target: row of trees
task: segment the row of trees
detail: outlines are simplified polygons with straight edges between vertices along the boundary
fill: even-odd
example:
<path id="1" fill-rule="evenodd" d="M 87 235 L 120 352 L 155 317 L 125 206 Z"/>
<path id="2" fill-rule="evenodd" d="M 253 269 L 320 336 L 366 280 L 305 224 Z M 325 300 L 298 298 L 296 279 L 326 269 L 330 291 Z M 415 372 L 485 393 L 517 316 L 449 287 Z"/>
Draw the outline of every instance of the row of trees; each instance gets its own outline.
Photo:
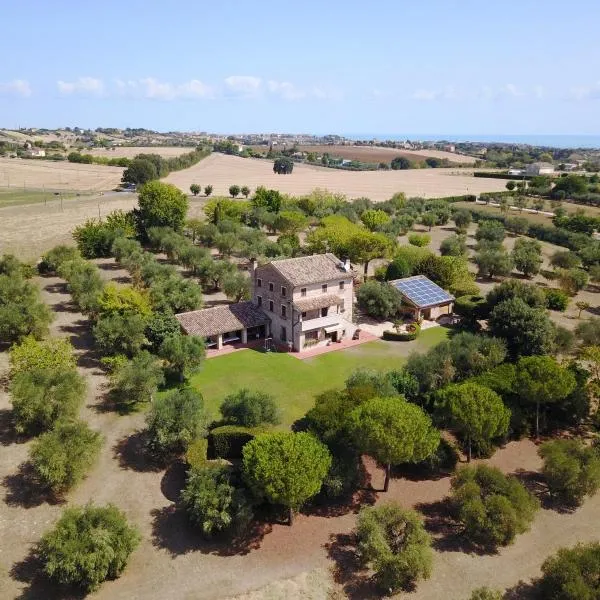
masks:
<path id="1" fill-rule="evenodd" d="M 139 185 L 162 178 L 166 176 L 173 171 L 186 169 L 196 164 L 210 154 L 210 149 L 199 146 L 195 150 L 175 157 L 165 158 L 157 154 L 138 154 L 130 162 L 128 166 L 123 173 L 122 180 L 125 183 L 130 183 Z"/>

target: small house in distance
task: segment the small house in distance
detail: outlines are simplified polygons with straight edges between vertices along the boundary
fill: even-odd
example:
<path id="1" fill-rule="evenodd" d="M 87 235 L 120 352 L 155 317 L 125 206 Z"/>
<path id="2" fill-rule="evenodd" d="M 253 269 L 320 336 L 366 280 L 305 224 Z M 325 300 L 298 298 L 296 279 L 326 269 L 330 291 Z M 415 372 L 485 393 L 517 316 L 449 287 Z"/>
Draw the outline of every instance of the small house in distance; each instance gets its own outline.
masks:
<path id="1" fill-rule="evenodd" d="M 400 293 L 402 297 L 402 310 L 411 314 L 417 320 L 422 318 L 428 320 L 435 320 L 441 316 L 451 314 L 453 310 L 454 297 L 442 288 L 423 275 L 419 275 L 411 277 L 389 281 L 389 284 L 395 287 Z"/>
<path id="2" fill-rule="evenodd" d="M 525 174 L 531 176 L 550 175 L 554 174 L 555 169 L 553 165 L 549 163 L 543 162 L 536 162 L 526 166 Z"/>

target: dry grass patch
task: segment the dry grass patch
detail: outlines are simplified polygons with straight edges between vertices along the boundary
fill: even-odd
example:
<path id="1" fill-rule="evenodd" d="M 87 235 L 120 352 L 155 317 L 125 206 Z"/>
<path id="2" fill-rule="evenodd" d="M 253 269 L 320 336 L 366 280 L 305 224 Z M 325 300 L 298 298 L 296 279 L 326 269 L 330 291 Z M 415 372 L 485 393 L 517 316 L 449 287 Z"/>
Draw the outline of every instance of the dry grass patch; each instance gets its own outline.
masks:
<path id="1" fill-rule="evenodd" d="M 403 192 L 408 196 L 436 197 L 466 194 L 476 194 L 487 191 L 500 191 L 504 189 L 505 181 L 497 179 L 473 178 L 471 170 L 449 169 L 419 169 L 399 171 L 372 171 L 354 172 L 300 164 L 296 164 L 291 175 L 274 175 L 272 161 L 261 159 L 247 159 L 215 153 L 189 169 L 172 173 L 165 179 L 187 193 L 192 182 L 204 186 L 210 184 L 214 186 L 213 195 L 228 195 L 228 188 L 233 184 L 248 185 L 252 190 L 261 185 L 294 195 L 309 194 L 315 187 L 345 194 L 350 198 L 368 197 L 375 201 L 384 201 L 397 192 Z"/>
<path id="2" fill-rule="evenodd" d="M 101 165 L 93 165 L 70 163 L 66 161 L 29 160 L 23 159 L 0 158 L 0 188 L 5 187 L 57 190 L 104 191 L 114 189 L 120 182 L 123 171 L 123 167 L 112 167 Z"/>

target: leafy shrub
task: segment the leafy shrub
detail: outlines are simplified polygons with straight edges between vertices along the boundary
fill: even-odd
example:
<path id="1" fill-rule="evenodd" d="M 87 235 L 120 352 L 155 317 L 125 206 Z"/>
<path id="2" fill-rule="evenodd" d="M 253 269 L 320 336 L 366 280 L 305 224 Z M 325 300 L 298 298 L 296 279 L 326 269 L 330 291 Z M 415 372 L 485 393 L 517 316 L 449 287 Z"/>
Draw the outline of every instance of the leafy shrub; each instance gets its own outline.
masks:
<path id="1" fill-rule="evenodd" d="M 543 444 L 538 452 L 544 461 L 542 472 L 546 480 L 550 494 L 566 504 L 579 505 L 586 495 L 593 495 L 600 486 L 600 454 L 596 448 L 585 446 L 580 440 L 554 440 Z"/>
<path id="2" fill-rule="evenodd" d="M 226 459 L 235 458 L 241 458 L 244 445 L 254 438 L 255 434 L 246 427 L 233 425 L 226 425 L 211 429 L 209 437 L 209 443 L 212 450 L 212 454 L 217 458 L 222 458 Z"/>
<path id="3" fill-rule="evenodd" d="M 466 295 L 464 296 L 457 297 L 454 303 L 454 312 L 464 318 L 469 323 L 473 323 L 476 321 L 485 317 L 487 310 L 487 302 L 484 297 L 477 295 Z"/>
<path id="4" fill-rule="evenodd" d="M 42 368 L 18 372 L 12 379 L 10 383 L 10 392 L 16 429 L 18 433 L 27 433 L 32 434 L 50 429 L 57 420 L 75 418 L 83 401 L 86 387 L 84 378 L 73 368 L 66 370 L 57 370 L 50 368 Z"/>
<path id="5" fill-rule="evenodd" d="M 21 340 L 25 336 L 31 335 L 38 339 L 42 338 L 47 333 L 49 325 L 53 318 L 53 314 L 45 303 L 41 302 L 39 289 L 37 285 L 19 276 L 0 275 L 0 341 L 5 342 L 13 342 Z"/>
<path id="6" fill-rule="evenodd" d="M 205 466 L 201 468 L 193 468 L 189 471 L 185 488 L 182 492 L 182 500 L 189 518 L 206 535 L 210 535 L 224 531 L 234 531 L 238 533 L 248 525 L 253 515 L 251 506 L 243 489 L 234 486 L 231 469 L 224 466 Z"/>
<path id="7" fill-rule="evenodd" d="M 34 469 L 41 483 L 55 492 L 62 492 L 71 488 L 83 479 L 97 458 L 102 444 L 102 435 L 93 431 L 82 421 L 71 422 L 60 422 L 50 431 L 41 435 L 34 443 L 30 452 L 30 458 Z"/>
<path id="8" fill-rule="evenodd" d="M 281 422 L 281 415 L 273 397 L 261 391 L 252 391 L 246 388 L 243 388 L 234 393 L 227 396 L 221 405 L 220 412 L 225 420 L 234 424 L 249 427 L 254 427 L 266 423 L 276 425 Z"/>
<path id="9" fill-rule="evenodd" d="M 538 586 L 541 597 L 547 600 L 594 600 L 598 597 L 600 590 L 600 544 L 596 542 L 587 544 L 579 544 L 572 548 L 560 548 L 556 554 L 546 559 L 542 565 L 542 576 Z"/>
<path id="10" fill-rule="evenodd" d="M 433 555 L 431 549 L 431 539 L 425 530 L 418 514 L 411 510 L 405 510 L 395 502 L 375 507 L 362 508 L 358 516 L 356 532 L 358 540 L 358 553 L 364 565 L 374 570 L 377 581 L 382 589 L 393 593 L 411 586 L 416 580 L 429 578 L 431 574 Z"/>
<path id="11" fill-rule="evenodd" d="M 177 454 L 185 451 L 192 441 L 206 436 L 208 420 L 202 396 L 197 392 L 188 388 L 173 391 L 159 398 L 152 403 L 146 419 L 149 451 L 158 456 L 163 457 L 169 454 Z"/>
<path id="12" fill-rule="evenodd" d="M 496 590 L 486 587 L 474 589 L 469 599 L 470 600 L 503 600 L 504 594 L 502 591 Z"/>
<path id="13" fill-rule="evenodd" d="M 38 269 L 41 274 L 48 273 L 56 273 L 62 264 L 68 261 L 82 259 L 78 249 L 72 246 L 60 245 L 55 247 L 43 255 L 41 260 L 38 265 Z"/>
<path id="14" fill-rule="evenodd" d="M 123 571 L 130 555 L 137 546 L 141 538 L 137 530 L 128 524 L 124 515 L 116 506 L 96 507 L 88 504 L 87 506 L 67 508 L 53 529 L 45 534 L 41 540 L 38 549 L 47 575 L 62 584 L 77 586 L 87 591 L 97 590 L 104 580 L 117 578 Z"/>
<path id="15" fill-rule="evenodd" d="M 431 236 L 428 234 L 412 233 L 408 235 L 408 240 L 411 245 L 419 247 L 424 247 L 429 245 L 431 241 Z"/>
<path id="16" fill-rule="evenodd" d="M 49 338 L 39 341 L 29 335 L 19 343 L 11 347 L 10 352 L 11 377 L 15 376 L 19 373 L 46 369 L 60 371 L 66 371 L 76 368 L 76 362 L 72 346 L 67 338 Z"/>
<path id="17" fill-rule="evenodd" d="M 515 477 L 505 476 L 499 469 L 483 465 L 478 466 L 460 468 L 452 480 L 452 501 L 457 519 L 464 527 L 464 533 L 472 541 L 483 546 L 493 548 L 499 545 L 504 546 L 512 543 L 517 534 L 527 531 L 540 504 Z"/>
<path id="18" fill-rule="evenodd" d="M 544 291 L 546 298 L 546 307 L 549 309 L 558 311 L 563 312 L 567 309 L 570 299 L 569 295 L 563 291 L 553 288 L 545 288 Z"/>
<path id="19" fill-rule="evenodd" d="M 93 328 L 93 335 L 99 350 L 106 354 L 124 354 L 128 356 L 133 356 L 138 353 L 145 346 L 147 341 L 144 334 L 146 325 L 145 319 L 141 316 L 137 314 L 128 314 L 122 315 L 116 313 L 100 316 Z"/>
<path id="20" fill-rule="evenodd" d="M 400 332 L 388 330 L 383 332 L 383 339 L 390 341 L 412 341 L 416 339 L 419 335 L 421 329 L 419 323 L 414 323 L 409 326 L 410 329 L 406 331 L 400 331 Z"/>

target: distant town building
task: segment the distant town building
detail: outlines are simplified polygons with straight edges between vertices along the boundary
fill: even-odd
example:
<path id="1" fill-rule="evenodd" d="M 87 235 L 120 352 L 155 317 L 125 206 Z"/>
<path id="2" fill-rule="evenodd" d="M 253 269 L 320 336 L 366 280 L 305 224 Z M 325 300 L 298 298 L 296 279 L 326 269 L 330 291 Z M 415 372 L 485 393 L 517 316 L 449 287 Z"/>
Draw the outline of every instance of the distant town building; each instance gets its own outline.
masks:
<path id="1" fill-rule="evenodd" d="M 31 148 L 26 149 L 24 155 L 27 157 L 33 157 L 37 158 L 44 157 L 46 156 L 46 152 L 43 149 L 35 147 L 31 147 Z"/>
<path id="2" fill-rule="evenodd" d="M 553 165 L 549 163 L 541 162 L 536 162 L 526 166 L 525 173 L 527 175 L 533 176 L 546 175 L 550 175 L 554 173 L 555 169 Z"/>

